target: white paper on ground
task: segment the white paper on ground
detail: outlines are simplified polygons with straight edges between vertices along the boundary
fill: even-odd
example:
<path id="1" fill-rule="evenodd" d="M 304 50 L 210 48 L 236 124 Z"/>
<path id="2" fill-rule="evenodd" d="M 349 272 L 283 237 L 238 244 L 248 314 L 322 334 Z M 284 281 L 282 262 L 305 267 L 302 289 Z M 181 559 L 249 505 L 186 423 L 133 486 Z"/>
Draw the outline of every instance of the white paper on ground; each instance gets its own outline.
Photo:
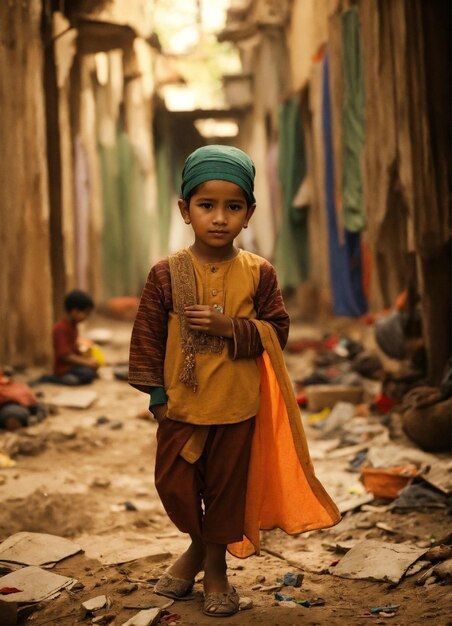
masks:
<path id="1" fill-rule="evenodd" d="M 49 400 L 49 404 L 63 407 L 84 409 L 89 408 L 98 397 L 97 392 L 89 390 L 71 390 L 69 391 L 64 391 L 53 396 Z"/>
<path id="2" fill-rule="evenodd" d="M 0 544 L 0 561 L 16 563 L 27 565 L 41 566 L 58 562 L 81 551 L 82 547 L 73 542 L 61 537 L 53 535 L 41 533 L 20 532 L 12 535 Z"/>
<path id="3" fill-rule="evenodd" d="M 340 513 L 342 514 L 348 511 L 353 510 L 371 502 L 375 499 L 374 495 L 370 493 L 365 493 L 365 494 L 353 497 L 350 497 L 343 500 L 335 501 Z"/>
<path id="4" fill-rule="evenodd" d="M 36 566 L 28 566 L 0 578 L 0 587 L 14 587 L 22 591 L 2 596 L 2 600 L 9 602 L 28 603 L 32 603 L 50 599 L 54 597 L 63 589 L 75 583 L 74 579 L 52 573 Z"/>
<path id="5" fill-rule="evenodd" d="M 422 470 L 421 477 L 425 481 L 447 495 L 452 492 L 452 460 L 446 460 L 438 458 L 434 465 L 430 465 Z"/>
<path id="6" fill-rule="evenodd" d="M 144 544 L 139 542 L 133 538 L 129 539 L 122 537 L 106 536 L 86 536 L 79 538 L 79 542 L 84 550 L 87 557 L 99 560 L 102 564 L 107 565 L 120 564 L 143 558 L 151 559 L 157 561 L 167 559 L 171 557 L 171 553 L 163 546 L 158 545 L 159 542 L 152 543 L 148 540 Z"/>
<path id="7" fill-rule="evenodd" d="M 138 613 L 126 622 L 123 623 L 122 626 L 154 626 L 157 622 L 160 616 L 161 609 L 157 608 L 153 608 L 148 610 L 143 610 Z"/>
<path id="8" fill-rule="evenodd" d="M 94 612 L 103 608 L 110 608 L 111 604 L 111 601 L 109 597 L 105 595 L 99 595 L 88 600 L 82 603 L 82 607 L 89 612 Z"/>
<path id="9" fill-rule="evenodd" d="M 330 572 L 334 575 L 351 579 L 363 579 L 398 583 L 409 567 L 423 555 L 428 550 L 405 544 L 388 543 L 374 540 L 365 540 L 356 544 L 339 562 Z"/>

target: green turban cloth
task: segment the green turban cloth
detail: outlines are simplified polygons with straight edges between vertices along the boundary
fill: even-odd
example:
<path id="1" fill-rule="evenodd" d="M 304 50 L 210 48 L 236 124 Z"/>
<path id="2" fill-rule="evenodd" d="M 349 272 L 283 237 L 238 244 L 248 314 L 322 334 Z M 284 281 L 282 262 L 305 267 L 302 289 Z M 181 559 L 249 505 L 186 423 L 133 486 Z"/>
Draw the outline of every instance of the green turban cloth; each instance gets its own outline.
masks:
<path id="1" fill-rule="evenodd" d="M 196 187 L 209 180 L 223 180 L 231 182 L 241 187 L 251 204 L 255 203 L 254 188 L 255 167 L 253 162 L 247 154 L 235 147 L 222 145 L 209 145 L 199 148 L 189 155 L 185 162 L 182 174 L 182 184 L 181 188 L 182 198 L 187 201 Z"/>

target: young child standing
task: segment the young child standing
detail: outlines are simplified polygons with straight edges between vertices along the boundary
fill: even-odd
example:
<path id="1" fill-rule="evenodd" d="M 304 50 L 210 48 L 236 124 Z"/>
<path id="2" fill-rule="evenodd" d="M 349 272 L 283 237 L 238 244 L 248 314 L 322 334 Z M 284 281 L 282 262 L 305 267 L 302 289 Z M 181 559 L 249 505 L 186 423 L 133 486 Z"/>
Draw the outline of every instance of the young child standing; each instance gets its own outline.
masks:
<path id="1" fill-rule="evenodd" d="M 185 162 L 179 208 L 183 219 L 194 231 L 193 245 L 157 263 L 149 272 L 132 333 L 129 366 L 129 383 L 151 396 L 150 409 L 158 423 L 155 484 L 168 515 L 181 532 L 190 534 L 191 546 L 156 583 L 155 592 L 178 600 L 191 592 L 197 572 L 204 571 L 204 613 L 211 616 L 233 615 L 239 608 L 239 596 L 227 578 L 226 551 L 243 558 L 259 551 L 259 529 L 279 527 L 293 534 L 338 523 L 340 514 L 314 475 L 298 410 L 282 356 L 290 325 L 273 266 L 261 257 L 237 248 L 233 242 L 255 213 L 254 164 L 243 151 L 227 146 L 205 146 L 192 153 Z"/>

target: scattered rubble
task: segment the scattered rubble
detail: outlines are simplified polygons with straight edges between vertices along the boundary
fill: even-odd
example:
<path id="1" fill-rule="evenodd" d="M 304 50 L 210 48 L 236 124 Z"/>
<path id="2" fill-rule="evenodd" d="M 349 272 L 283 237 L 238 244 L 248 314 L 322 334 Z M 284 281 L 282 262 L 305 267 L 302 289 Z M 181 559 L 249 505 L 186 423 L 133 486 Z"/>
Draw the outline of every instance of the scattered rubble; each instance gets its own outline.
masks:
<path id="1" fill-rule="evenodd" d="M 161 609 L 150 609 L 141 611 L 134 616 L 130 619 L 123 623 L 122 626 L 154 626 L 157 622 L 159 618 L 161 613 Z"/>
<path id="2" fill-rule="evenodd" d="M 108 596 L 104 595 L 99 595 L 83 602 L 81 605 L 87 614 L 94 613 L 102 609 L 107 608 L 107 609 L 111 607 L 111 600 Z"/>
<path id="3" fill-rule="evenodd" d="M 323 342 L 321 355 L 312 348 L 304 352 L 316 365 L 312 377 L 306 364 L 297 368 L 311 383 L 308 388 L 296 383 L 297 393 L 304 396 L 300 412 L 309 434 L 311 454 L 319 477 L 333 496 L 343 515 L 343 521 L 333 528 L 292 537 L 276 531 L 262 533 L 262 555 L 242 562 L 230 561 L 230 579 L 241 595 L 240 611 L 252 608 L 252 617 L 271 624 L 276 610 L 281 624 L 293 624 L 304 611 L 314 611 L 316 624 L 349 623 L 343 616 L 354 615 L 353 625 L 373 616 L 381 621 L 396 617 L 414 624 L 413 614 L 434 622 L 442 610 L 441 587 L 451 583 L 452 537 L 443 533 L 452 502 L 452 461 L 446 456 L 423 451 L 405 436 L 396 404 L 375 401 L 382 384 L 349 367 L 348 343 L 337 340 L 338 352 Z M 26 610 L 34 609 L 40 620 L 70 626 L 87 610 L 87 624 L 165 624 L 204 625 L 199 611 L 202 600 L 202 575 L 197 577 L 193 594 L 178 615 L 167 610 L 173 602 L 151 593 L 156 581 L 174 557 L 185 549 L 186 540 L 170 526 L 152 488 L 152 458 L 156 425 L 130 390 L 111 376 L 96 382 L 97 403 L 74 411 L 63 406 L 43 423 L 17 432 L 0 432 L 0 493 L 7 494 L 0 529 L 0 585 L 0 623 L 24 622 Z M 369 481 L 369 477 L 385 480 L 384 491 Z M 417 596 L 420 585 L 426 591 L 425 608 Z M 108 384 L 121 390 L 107 398 Z M 335 395 L 338 387 L 357 396 Z M 54 564 L 55 574 L 44 569 Z M 75 465 L 82 457 L 86 467 Z M 379 365 L 366 357 L 365 364 Z M 48 580 L 46 573 L 58 578 Z M 87 390 L 70 390 L 76 394 Z"/>

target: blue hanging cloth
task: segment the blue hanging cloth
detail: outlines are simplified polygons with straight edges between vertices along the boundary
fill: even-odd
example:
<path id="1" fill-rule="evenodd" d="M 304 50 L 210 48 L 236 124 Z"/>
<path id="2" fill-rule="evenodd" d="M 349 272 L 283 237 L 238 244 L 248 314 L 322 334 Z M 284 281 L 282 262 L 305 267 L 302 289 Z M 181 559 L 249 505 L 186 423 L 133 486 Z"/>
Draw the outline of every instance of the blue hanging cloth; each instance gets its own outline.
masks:
<path id="1" fill-rule="evenodd" d="M 336 315 L 359 317 L 367 311 L 367 304 L 362 285 L 362 264 L 359 232 L 344 231 L 344 244 L 339 241 L 334 192 L 334 170 L 331 119 L 331 108 L 329 74 L 329 53 L 324 57 L 323 72 L 322 124 L 324 141 L 325 161 L 325 184 L 329 248 L 329 257 L 330 277 L 333 300 L 333 310 Z"/>

